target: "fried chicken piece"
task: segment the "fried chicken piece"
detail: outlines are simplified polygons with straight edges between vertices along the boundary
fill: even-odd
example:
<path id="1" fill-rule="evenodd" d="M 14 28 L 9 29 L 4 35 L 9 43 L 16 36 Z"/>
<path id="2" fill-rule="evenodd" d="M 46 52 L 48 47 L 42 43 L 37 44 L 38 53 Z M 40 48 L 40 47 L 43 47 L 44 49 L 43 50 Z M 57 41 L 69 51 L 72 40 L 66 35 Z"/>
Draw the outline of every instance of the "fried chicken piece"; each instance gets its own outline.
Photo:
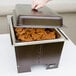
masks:
<path id="1" fill-rule="evenodd" d="M 43 28 L 37 28 L 35 29 L 36 31 L 34 32 L 39 33 L 44 32 L 46 30 Z"/>
<path id="2" fill-rule="evenodd" d="M 16 32 L 20 32 L 24 29 L 22 28 L 16 27 L 15 30 Z"/>
<path id="3" fill-rule="evenodd" d="M 33 40 L 40 40 L 40 35 L 36 34 L 37 33 L 32 33 L 31 35 Z"/>
<path id="4" fill-rule="evenodd" d="M 41 40 L 42 38 L 42 40 L 45 39 L 55 39 L 55 32 L 46 31 L 42 36 Z"/>
<path id="5" fill-rule="evenodd" d="M 32 37 L 29 35 L 19 35 L 18 39 L 22 41 L 32 41 Z"/>
<path id="6" fill-rule="evenodd" d="M 55 33 L 53 32 L 51 32 L 47 34 L 47 38 L 50 39 L 55 39 Z"/>
<path id="7" fill-rule="evenodd" d="M 25 31 L 26 29 L 26 34 L 29 34 L 27 35 L 34 33 L 35 33 L 35 29 L 33 28 L 26 28 Z"/>

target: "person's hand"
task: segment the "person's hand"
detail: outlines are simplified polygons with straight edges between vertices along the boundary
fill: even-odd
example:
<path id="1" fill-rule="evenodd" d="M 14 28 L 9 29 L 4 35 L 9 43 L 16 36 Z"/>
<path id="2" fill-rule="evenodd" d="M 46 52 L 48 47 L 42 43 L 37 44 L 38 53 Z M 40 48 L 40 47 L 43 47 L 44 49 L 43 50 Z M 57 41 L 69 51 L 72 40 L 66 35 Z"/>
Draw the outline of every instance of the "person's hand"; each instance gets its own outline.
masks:
<path id="1" fill-rule="evenodd" d="M 49 1 L 47 0 L 33 0 L 32 9 L 37 9 L 42 7 Z"/>

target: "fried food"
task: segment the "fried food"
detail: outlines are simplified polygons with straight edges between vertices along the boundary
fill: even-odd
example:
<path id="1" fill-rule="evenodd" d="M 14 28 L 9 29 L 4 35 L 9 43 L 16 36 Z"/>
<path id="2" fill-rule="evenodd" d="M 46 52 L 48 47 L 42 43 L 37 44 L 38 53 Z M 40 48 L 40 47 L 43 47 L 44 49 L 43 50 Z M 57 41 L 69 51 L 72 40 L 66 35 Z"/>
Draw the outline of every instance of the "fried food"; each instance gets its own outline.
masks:
<path id="1" fill-rule="evenodd" d="M 16 38 L 21 41 L 33 41 L 42 40 L 51 39 L 55 39 L 56 37 L 56 35 L 54 29 L 50 29 L 40 28 L 25 28 L 15 27 Z"/>

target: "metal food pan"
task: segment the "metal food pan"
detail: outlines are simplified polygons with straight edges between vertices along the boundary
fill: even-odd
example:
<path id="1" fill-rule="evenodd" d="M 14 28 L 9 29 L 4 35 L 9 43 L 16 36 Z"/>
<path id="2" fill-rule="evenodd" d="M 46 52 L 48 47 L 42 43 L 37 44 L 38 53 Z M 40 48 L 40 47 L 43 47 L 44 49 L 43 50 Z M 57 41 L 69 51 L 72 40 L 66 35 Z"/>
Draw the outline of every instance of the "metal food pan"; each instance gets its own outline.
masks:
<path id="1" fill-rule="evenodd" d="M 31 5 L 25 5 L 21 4 L 23 5 L 20 4 L 18 6 L 17 4 L 13 12 L 13 14 L 14 26 L 17 27 L 29 27 L 30 29 L 31 26 L 35 28 L 54 28 L 55 27 L 56 28 L 64 26 L 63 25 L 63 18 L 55 12 L 49 8 L 45 6 L 46 7 L 41 8 L 36 11 L 37 10 L 32 10 L 31 7 Z"/>
<path id="2" fill-rule="evenodd" d="M 57 30 L 54 29 L 54 28 L 23 28 L 23 27 L 19 27 L 17 28 L 17 27 L 13 27 L 15 36 L 17 42 L 42 41 L 42 40 L 57 39 L 60 38 L 60 34 L 57 32 Z M 35 30 L 38 30 L 41 29 L 41 31 L 43 30 L 45 30 L 45 32 L 50 31 L 50 33 L 52 32 L 52 33 L 54 33 L 54 36 L 46 39 L 46 38 L 43 38 L 43 39 L 36 39 L 36 40 L 20 40 L 20 39 L 19 40 L 17 34 L 19 34 L 19 32 L 16 31 L 16 30 L 20 30 L 21 29 L 22 31 L 20 31 L 20 33 L 21 35 L 20 35 L 21 38 L 22 36 L 26 36 L 27 34 L 25 34 L 23 35 L 23 34 L 21 34 L 21 32 L 25 31 L 26 30 L 29 31 L 30 29 L 32 29 L 31 33 L 33 30 L 35 31 Z M 37 36 L 38 34 L 35 35 Z M 47 35 L 48 36 L 48 34 Z M 44 31 L 43 32 L 44 32 Z M 42 33 L 42 32 L 41 32 Z M 44 33 L 43 33 L 44 34 Z M 35 37 L 35 36 L 34 37 Z M 31 38 L 32 38 L 32 37 Z"/>

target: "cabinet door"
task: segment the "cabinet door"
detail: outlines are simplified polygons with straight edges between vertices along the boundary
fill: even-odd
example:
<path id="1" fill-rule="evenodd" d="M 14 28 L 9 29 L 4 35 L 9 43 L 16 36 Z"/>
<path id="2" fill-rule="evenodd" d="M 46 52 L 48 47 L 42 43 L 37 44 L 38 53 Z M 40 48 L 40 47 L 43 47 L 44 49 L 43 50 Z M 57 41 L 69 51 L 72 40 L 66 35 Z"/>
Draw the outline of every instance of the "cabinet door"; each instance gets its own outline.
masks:
<path id="1" fill-rule="evenodd" d="M 40 64 L 43 64 L 46 65 L 44 64 L 49 65 L 54 65 L 52 64 L 56 65 L 55 64 L 57 65 L 59 62 L 60 57 L 63 46 L 63 43 L 65 42 L 59 42 L 55 43 L 49 43 L 41 45 L 40 46 L 41 50 L 40 48 L 41 54 L 40 58 L 41 56 L 40 60 Z"/>
<path id="2" fill-rule="evenodd" d="M 31 71 L 31 65 L 38 64 L 38 59 L 37 55 L 38 57 L 38 52 L 40 49 L 38 45 L 32 45 L 28 46 L 23 46 L 15 47 L 16 57 L 17 63 L 18 71 L 21 72 Z"/>

